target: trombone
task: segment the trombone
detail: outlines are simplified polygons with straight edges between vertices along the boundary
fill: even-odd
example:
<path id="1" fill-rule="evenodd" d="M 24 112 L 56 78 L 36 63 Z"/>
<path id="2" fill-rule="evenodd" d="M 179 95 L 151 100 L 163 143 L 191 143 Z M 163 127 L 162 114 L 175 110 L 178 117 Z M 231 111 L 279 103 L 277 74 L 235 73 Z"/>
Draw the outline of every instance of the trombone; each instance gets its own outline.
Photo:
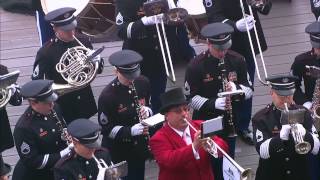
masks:
<path id="1" fill-rule="evenodd" d="M 233 159 L 217 144 L 210 138 L 207 138 L 207 142 L 206 140 L 207 145 L 206 149 L 205 149 L 208 153 L 216 158 L 218 157 L 218 151 L 216 150 L 219 150 L 223 155 L 225 157 L 240 171 L 241 175 L 240 180 L 252 180 L 253 172 L 250 168 L 245 169 L 242 167 Z M 184 119 L 191 128 L 196 132 L 199 131 L 186 119 Z"/>
<path id="2" fill-rule="evenodd" d="M 166 12 L 165 12 L 161 18 L 155 17 L 157 34 L 159 42 L 164 64 L 167 77 L 173 82 L 175 83 L 176 79 L 176 78 L 173 66 L 171 54 L 170 49 L 168 42 L 164 24 L 174 25 L 179 24 L 184 22 L 188 16 L 188 11 L 183 8 L 177 8 L 173 0 L 168 0 L 167 4 L 170 4 L 171 8 Z M 172 79 L 170 76 L 170 71 L 171 73 Z M 160 27 L 161 25 L 161 29 L 160 31 Z M 161 36 L 161 32 L 162 30 L 162 34 Z M 168 68 L 168 64 L 169 62 L 169 66 Z"/>
<path id="3" fill-rule="evenodd" d="M 268 82 L 262 80 L 261 78 L 260 71 L 255 54 L 255 50 L 254 49 L 250 32 L 248 25 L 248 23 L 245 18 L 246 29 L 247 27 L 247 33 L 249 40 L 251 51 L 254 61 L 258 79 L 264 85 L 268 85 Z M 254 24 L 253 28 L 256 39 L 256 43 L 257 43 L 260 56 L 263 69 L 265 78 L 267 78 L 267 72 L 264 59 L 263 54 L 261 47 L 260 42 L 255 24 Z M 262 6 L 264 1 L 262 0 L 253 0 L 249 2 L 247 1 L 250 15 L 253 16 L 252 8 L 251 6 L 255 4 L 256 7 Z M 242 0 L 240 0 L 240 4 L 243 16 L 244 19 L 247 15 L 245 12 L 245 9 Z"/>

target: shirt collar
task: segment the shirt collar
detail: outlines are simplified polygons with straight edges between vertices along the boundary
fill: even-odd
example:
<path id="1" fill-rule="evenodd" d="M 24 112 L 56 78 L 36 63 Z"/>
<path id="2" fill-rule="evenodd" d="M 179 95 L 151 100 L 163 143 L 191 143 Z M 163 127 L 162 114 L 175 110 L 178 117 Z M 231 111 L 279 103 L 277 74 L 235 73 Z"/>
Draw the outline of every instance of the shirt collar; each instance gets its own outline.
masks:
<path id="1" fill-rule="evenodd" d="M 188 125 L 186 129 L 184 130 L 186 131 L 183 131 L 173 128 L 168 122 L 169 127 L 175 131 L 180 137 L 183 137 L 183 133 L 186 132 L 186 135 L 190 137 L 191 137 L 190 129 Z"/>

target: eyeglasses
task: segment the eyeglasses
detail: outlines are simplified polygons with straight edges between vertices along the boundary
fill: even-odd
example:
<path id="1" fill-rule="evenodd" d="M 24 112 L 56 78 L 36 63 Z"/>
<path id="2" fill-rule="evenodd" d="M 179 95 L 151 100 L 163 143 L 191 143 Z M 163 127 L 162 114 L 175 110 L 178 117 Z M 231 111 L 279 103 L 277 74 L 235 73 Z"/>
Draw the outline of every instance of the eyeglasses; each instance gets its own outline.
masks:
<path id="1" fill-rule="evenodd" d="M 190 107 L 186 105 L 187 106 L 180 106 L 172 108 L 171 107 L 171 111 L 170 109 L 169 112 L 180 113 L 185 112 L 189 112 L 190 111 Z"/>

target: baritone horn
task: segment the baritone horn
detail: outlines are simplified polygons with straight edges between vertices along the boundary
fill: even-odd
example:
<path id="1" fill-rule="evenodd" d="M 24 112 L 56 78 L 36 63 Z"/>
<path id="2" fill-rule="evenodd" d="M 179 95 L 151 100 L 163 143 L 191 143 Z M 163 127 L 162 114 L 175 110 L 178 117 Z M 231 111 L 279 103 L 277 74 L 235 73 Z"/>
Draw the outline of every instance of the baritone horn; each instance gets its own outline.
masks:
<path id="1" fill-rule="evenodd" d="M 217 144 L 210 138 L 206 138 L 207 141 L 206 142 L 207 145 L 205 149 L 208 153 L 216 158 L 218 157 L 218 149 L 223 155 L 223 156 L 227 158 L 232 164 L 240 173 L 240 175 L 239 179 L 242 180 L 252 180 L 253 175 L 253 171 L 249 168 L 245 169 L 242 167 L 233 159 Z M 196 132 L 199 131 L 186 119 L 184 119 L 191 128 Z"/>
<path id="2" fill-rule="evenodd" d="M 1 109 L 6 106 L 6 105 L 9 101 L 12 95 L 13 95 L 13 91 L 11 87 L 10 86 L 16 83 L 17 80 L 19 75 L 20 71 L 16 70 L 18 71 L 16 71 L 6 74 L 0 76 L 0 109 Z"/>
<path id="3" fill-rule="evenodd" d="M 247 33 L 249 40 L 251 52 L 253 56 L 254 61 L 258 79 L 264 85 L 268 85 L 268 82 L 265 81 L 261 79 L 260 70 L 258 64 L 257 59 L 255 55 L 255 52 L 253 44 L 252 39 L 248 25 L 248 23 L 245 18 L 246 30 L 247 28 Z M 267 78 L 267 72 L 265 63 L 262 50 L 261 47 L 260 42 L 255 24 L 254 23 L 253 30 L 254 28 L 254 33 L 259 52 L 260 57 L 262 66 L 263 68 L 265 78 Z M 259 8 L 264 6 L 267 2 L 267 0 L 249 0 L 245 1 L 247 2 L 249 10 L 249 15 L 252 16 L 253 16 L 253 14 L 252 7 Z M 247 17 L 248 16 L 245 12 L 245 10 L 243 2 L 242 1 L 244 0 L 239 0 L 243 16 L 243 18 Z"/>
<path id="4" fill-rule="evenodd" d="M 149 16 L 158 15 L 154 17 L 156 22 L 156 26 L 157 34 L 160 46 L 160 48 L 164 64 L 167 77 L 173 82 L 177 81 L 176 80 L 175 74 L 172 61 L 170 50 L 164 25 L 177 25 L 183 23 L 184 23 L 188 16 L 188 11 L 182 8 L 177 8 L 173 0 L 160 0 L 153 0 L 151 1 L 147 1 L 143 6 L 144 11 L 148 17 Z M 163 13 L 163 17 L 159 14 Z M 171 7 L 169 10 L 169 3 Z M 171 70 L 171 74 L 172 78 L 170 76 L 170 72 Z M 161 25 L 161 31 L 160 29 L 159 25 L 160 27 Z M 168 64 L 169 62 L 169 66 L 168 68 Z"/>
<path id="5" fill-rule="evenodd" d="M 62 56 L 59 61 L 56 65 L 56 70 L 68 84 L 58 84 L 54 83 L 52 86 L 53 89 L 59 96 L 85 87 L 91 83 L 94 79 L 97 74 L 100 65 L 100 61 L 93 61 L 94 57 L 98 55 L 104 50 L 104 46 L 95 51 L 85 47 L 74 35 L 75 39 L 80 46 L 76 46 L 68 49 Z"/>

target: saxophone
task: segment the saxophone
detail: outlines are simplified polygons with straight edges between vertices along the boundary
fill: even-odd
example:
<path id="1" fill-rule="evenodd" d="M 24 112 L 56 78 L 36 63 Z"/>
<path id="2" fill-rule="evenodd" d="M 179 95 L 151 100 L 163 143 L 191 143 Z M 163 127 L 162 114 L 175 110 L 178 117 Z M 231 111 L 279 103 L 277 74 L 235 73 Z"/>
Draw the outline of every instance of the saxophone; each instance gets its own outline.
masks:
<path id="1" fill-rule="evenodd" d="M 320 129 L 320 79 L 317 79 L 316 82 L 313 95 L 312 99 L 312 103 L 311 110 L 313 114 L 312 114 L 314 122 L 314 124 L 318 132 Z"/>
<path id="2" fill-rule="evenodd" d="M 311 66 L 306 66 L 307 69 L 310 73 L 312 77 L 316 78 L 316 82 L 315 85 L 312 99 L 312 103 L 311 110 L 314 123 L 314 125 L 317 131 L 319 132 L 320 130 L 320 69 L 319 67 Z"/>
<path id="3" fill-rule="evenodd" d="M 226 97 L 226 102 L 229 104 L 226 104 L 226 110 L 225 108 L 224 118 L 227 122 L 225 123 L 225 127 L 228 134 L 228 137 L 233 137 L 237 136 L 235 128 L 235 126 L 233 118 L 232 101 L 231 97 L 233 96 L 230 94 L 228 94 L 224 97 Z M 227 73 L 225 65 L 224 59 L 220 59 L 219 66 L 221 71 L 221 75 L 223 90 L 225 93 L 227 90 L 228 78 L 226 73 Z"/>

